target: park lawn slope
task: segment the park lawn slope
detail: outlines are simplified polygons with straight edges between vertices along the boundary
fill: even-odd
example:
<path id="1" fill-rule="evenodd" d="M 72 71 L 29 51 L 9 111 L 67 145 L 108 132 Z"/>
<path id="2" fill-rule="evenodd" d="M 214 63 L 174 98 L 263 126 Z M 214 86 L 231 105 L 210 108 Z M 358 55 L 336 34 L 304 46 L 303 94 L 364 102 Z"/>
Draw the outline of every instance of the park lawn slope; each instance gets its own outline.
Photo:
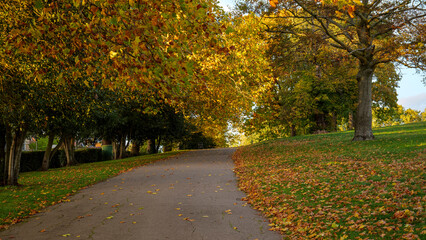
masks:
<path id="1" fill-rule="evenodd" d="M 77 192 L 78 190 L 94 184 L 135 168 L 155 161 L 165 159 L 174 156 L 181 152 L 169 152 L 162 154 L 148 155 L 108 161 L 82 164 L 76 166 L 54 169 L 44 172 L 28 172 L 20 174 L 19 182 L 20 186 L 12 186 L 0 187 L 0 230 L 20 221 L 25 218 L 36 213 L 46 207 L 60 202 L 67 201 L 67 197 Z"/>
<path id="2" fill-rule="evenodd" d="M 236 164 L 235 171 L 239 178 L 239 188 L 247 193 L 247 201 L 269 218 L 271 229 L 281 232 L 286 238 L 293 239 L 413 239 L 426 239 L 425 212 L 426 198 L 425 194 L 426 186 L 426 122 L 374 129 L 376 139 L 371 141 L 352 142 L 353 132 L 345 132 L 304 136 L 275 140 L 239 148 L 233 157 Z"/>

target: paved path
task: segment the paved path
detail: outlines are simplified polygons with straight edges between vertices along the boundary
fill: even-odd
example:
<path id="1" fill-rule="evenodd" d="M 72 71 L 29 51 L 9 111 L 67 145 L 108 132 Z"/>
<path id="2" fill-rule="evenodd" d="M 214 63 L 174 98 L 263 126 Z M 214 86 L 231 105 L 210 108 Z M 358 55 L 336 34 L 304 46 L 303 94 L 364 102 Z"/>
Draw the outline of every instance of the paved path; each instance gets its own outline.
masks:
<path id="1" fill-rule="evenodd" d="M 71 202 L 64 203 L 48 208 L 43 212 L 32 217 L 26 222 L 18 224 L 5 231 L 0 232 L 0 239 L 5 240 L 9 239 L 20 240 L 81 239 L 160 240 L 205 240 L 210 239 L 217 240 L 260 239 L 282 239 L 278 233 L 269 231 L 268 223 L 254 210 L 240 199 L 245 195 L 237 189 L 235 177 L 232 171 L 233 164 L 230 158 L 235 149 L 215 149 L 211 150 L 192 151 L 165 161 L 161 161 L 139 168 L 83 190 L 74 196 L 70 198 Z"/>

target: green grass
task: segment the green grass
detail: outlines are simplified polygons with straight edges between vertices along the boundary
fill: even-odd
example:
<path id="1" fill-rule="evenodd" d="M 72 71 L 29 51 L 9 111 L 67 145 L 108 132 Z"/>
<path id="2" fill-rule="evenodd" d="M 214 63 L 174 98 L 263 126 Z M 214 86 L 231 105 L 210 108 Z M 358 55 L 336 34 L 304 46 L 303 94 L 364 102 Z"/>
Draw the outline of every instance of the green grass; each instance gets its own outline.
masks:
<path id="1" fill-rule="evenodd" d="M 117 160 L 108 161 L 83 164 L 76 166 L 50 170 L 45 172 L 30 172 L 22 173 L 19 178 L 19 182 L 20 186 L 12 186 L 0 187 L 0 230 L 10 225 L 16 223 L 48 206 L 64 201 L 67 201 L 67 197 L 75 193 L 80 189 L 107 179 L 111 177 L 151 162 L 173 156 L 180 152 L 170 152 L 165 154 L 148 155 Z"/>
<path id="2" fill-rule="evenodd" d="M 426 122 L 374 129 L 375 141 L 352 142 L 353 131 L 318 135 L 301 136 L 264 142 L 240 148 L 233 157 L 237 166 L 235 170 L 239 177 L 240 188 L 247 193 L 247 200 L 256 208 L 262 211 L 270 220 L 272 229 L 279 231 L 288 239 L 419 239 L 426 239 L 425 213 L 426 201 L 425 191 L 426 181 Z"/>

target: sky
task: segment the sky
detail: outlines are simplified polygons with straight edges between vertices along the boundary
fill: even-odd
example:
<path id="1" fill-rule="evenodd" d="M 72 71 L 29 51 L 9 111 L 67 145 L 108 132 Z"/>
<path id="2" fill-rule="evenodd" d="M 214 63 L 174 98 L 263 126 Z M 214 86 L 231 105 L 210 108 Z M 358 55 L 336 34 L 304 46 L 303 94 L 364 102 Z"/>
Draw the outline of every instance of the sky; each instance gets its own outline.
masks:
<path id="1" fill-rule="evenodd" d="M 398 104 L 403 106 L 406 109 L 410 108 L 416 110 L 421 111 L 425 111 L 426 107 L 426 85 L 422 83 L 423 76 L 419 73 L 416 73 L 416 70 L 412 69 L 408 69 L 403 66 L 400 70 L 402 78 L 397 89 L 398 99 Z M 229 10 L 234 4 L 235 0 L 219 0 L 219 5 L 223 7 L 225 10 Z"/>

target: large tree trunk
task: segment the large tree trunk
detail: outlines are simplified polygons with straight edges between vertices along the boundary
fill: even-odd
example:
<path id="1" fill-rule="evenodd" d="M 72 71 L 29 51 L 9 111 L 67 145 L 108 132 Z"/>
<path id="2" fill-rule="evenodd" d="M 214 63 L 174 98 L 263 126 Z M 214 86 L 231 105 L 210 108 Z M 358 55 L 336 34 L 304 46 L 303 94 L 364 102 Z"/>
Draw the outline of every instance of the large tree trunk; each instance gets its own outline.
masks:
<path id="1" fill-rule="evenodd" d="M 364 64 L 360 63 L 359 71 L 357 75 L 358 89 L 358 102 L 357 109 L 354 120 L 355 120 L 354 124 L 355 130 L 353 141 L 357 141 L 370 140 L 374 139 L 372 128 L 372 80 L 374 71 L 374 67 L 372 67 L 368 64 Z"/>
<path id="2" fill-rule="evenodd" d="M 6 185 L 18 185 L 18 180 L 20 169 L 20 163 L 22 152 L 23 144 L 24 144 L 27 131 L 25 127 L 22 127 L 17 130 L 13 130 L 10 126 L 6 126 L 6 166 L 6 178 L 7 176 Z"/>
<path id="3" fill-rule="evenodd" d="M 61 146 L 63 141 L 62 137 L 61 139 L 55 148 L 52 149 L 54 138 L 55 136 L 52 132 L 48 137 L 48 141 L 43 159 L 42 166 L 42 171 L 46 171 L 49 169 L 49 165 L 54 155 Z"/>
<path id="4" fill-rule="evenodd" d="M 6 184 L 6 177 L 7 173 L 6 172 L 6 150 L 5 152 L 6 146 L 6 130 L 5 126 L 1 123 L 0 124 L 0 186 L 2 186 Z"/>
<path id="5" fill-rule="evenodd" d="M 150 138 L 148 141 L 147 151 L 149 154 L 153 154 L 157 153 L 157 151 L 155 143 L 155 138 Z"/>
<path id="6" fill-rule="evenodd" d="M 76 162 L 74 151 L 75 153 L 74 142 L 75 140 L 73 136 L 62 136 L 64 149 L 67 160 L 67 166 L 72 166 L 77 164 L 77 160 Z"/>

